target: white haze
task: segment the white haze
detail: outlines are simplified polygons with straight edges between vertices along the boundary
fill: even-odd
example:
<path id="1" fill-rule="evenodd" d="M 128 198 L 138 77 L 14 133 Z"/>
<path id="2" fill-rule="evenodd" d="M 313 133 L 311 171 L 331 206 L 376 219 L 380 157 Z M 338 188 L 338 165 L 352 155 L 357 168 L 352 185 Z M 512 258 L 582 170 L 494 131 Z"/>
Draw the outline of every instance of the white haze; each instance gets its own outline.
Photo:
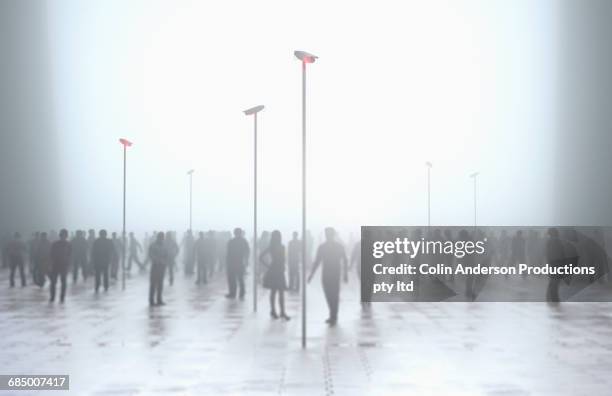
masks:
<path id="1" fill-rule="evenodd" d="M 308 150 L 309 222 L 316 231 L 327 224 L 356 232 L 359 225 L 427 224 L 425 161 L 432 161 L 432 223 L 437 224 L 473 224 L 473 189 L 468 174 L 479 170 L 479 222 L 483 224 L 552 224 L 553 158 L 555 147 L 555 92 L 558 16 L 554 1 L 249 1 L 61 1 L 49 2 L 49 41 L 52 55 L 57 125 L 60 134 L 64 207 L 69 227 L 104 227 L 117 230 L 121 227 L 122 150 L 117 138 L 125 137 L 135 142 L 128 154 L 128 229 L 186 229 L 188 218 L 187 170 L 194 167 L 194 229 L 252 227 L 252 120 L 241 111 L 259 103 L 267 106 L 259 118 L 260 229 L 298 230 L 301 223 L 301 68 L 292 51 L 304 49 L 321 56 L 308 70 Z"/>

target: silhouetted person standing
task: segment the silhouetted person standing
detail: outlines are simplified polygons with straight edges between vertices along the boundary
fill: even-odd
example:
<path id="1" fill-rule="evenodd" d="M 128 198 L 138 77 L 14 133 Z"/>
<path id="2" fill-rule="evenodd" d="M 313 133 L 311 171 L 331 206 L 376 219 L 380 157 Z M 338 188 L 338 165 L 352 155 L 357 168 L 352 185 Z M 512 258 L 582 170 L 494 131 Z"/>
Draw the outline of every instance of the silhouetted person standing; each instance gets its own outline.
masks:
<path id="1" fill-rule="evenodd" d="M 526 241 L 523 235 L 522 230 L 518 230 L 512 238 L 511 243 L 510 256 L 511 254 L 510 262 L 511 267 L 516 267 L 522 263 L 526 263 Z M 522 277 L 526 277 L 525 272 Z"/>
<path id="2" fill-rule="evenodd" d="M 22 287 L 26 287 L 25 265 L 26 246 L 21 237 L 20 233 L 16 232 L 13 239 L 8 243 L 6 248 L 8 263 L 9 261 L 10 275 L 10 288 L 15 286 L 14 278 L 16 270 L 19 269 Z"/>
<path id="3" fill-rule="evenodd" d="M 135 237 L 133 232 L 129 232 L 129 256 L 127 262 L 127 268 L 128 274 L 131 270 L 133 260 L 138 266 L 140 271 L 144 271 L 144 265 L 140 260 L 138 255 L 142 251 L 142 247 L 139 241 Z"/>
<path id="4" fill-rule="evenodd" d="M 198 285 L 207 283 L 207 278 L 205 254 L 205 245 L 206 241 L 204 232 L 199 232 L 198 237 L 194 244 L 194 251 L 196 263 L 196 276 L 197 276 L 195 284 Z"/>
<path id="5" fill-rule="evenodd" d="M 208 279 L 211 279 L 215 271 L 220 273 L 226 271 L 227 265 L 227 251 L 228 243 L 232 237 L 232 232 L 228 231 L 223 231 L 215 233 L 216 248 L 217 256 L 215 262 L 218 268 L 214 269 L 208 269 L 210 270 Z"/>
<path id="6" fill-rule="evenodd" d="M 40 239 L 37 244 L 36 248 L 35 259 L 35 273 L 34 277 L 36 280 L 36 284 L 40 287 L 44 287 L 45 281 L 49 270 L 50 250 L 51 245 L 48 239 L 46 231 L 40 234 Z"/>
<path id="7" fill-rule="evenodd" d="M 455 260 L 455 256 L 449 251 L 448 253 L 444 254 L 444 264 L 448 267 L 453 270 L 449 276 L 450 281 L 454 283 L 454 276 L 456 264 Z M 452 230 L 447 228 L 443 230 L 444 239 L 445 244 L 449 242 L 454 244 L 454 239 L 453 235 Z M 489 242 L 493 243 L 491 238 L 489 238 Z"/>
<path id="8" fill-rule="evenodd" d="M 332 326 L 337 323 L 339 305 L 339 298 L 341 278 L 342 272 L 344 272 L 344 278 L 346 283 L 348 274 L 348 260 L 343 246 L 334 239 L 335 235 L 335 230 L 329 226 L 325 230 L 326 241 L 319 246 L 313 266 L 307 282 L 310 282 L 318 268 L 322 263 L 322 284 L 329 310 L 329 317 L 325 322 Z"/>
<path id="9" fill-rule="evenodd" d="M 265 250 L 269 246 L 270 240 L 270 232 L 268 231 L 263 231 L 260 238 L 258 242 L 258 249 L 260 252 Z M 261 285 L 261 278 L 263 271 L 262 273 L 261 271 L 256 274 L 257 278 L 257 283 Z M 270 263 L 265 261 L 264 266 L 268 266 Z"/>
<path id="10" fill-rule="evenodd" d="M 299 291 L 300 287 L 299 284 L 300 276 L 301 246 L 301 242 L 298 238 L 298 233 L 294 231 L 292 235 L 292 239 L 288 245 L 288 254 L 287 252 L 289 275 L 289 285 L 288 289 L 292 291 Z"/>
<path id="11" fill-rule="evenodd" d="M 206 238 L 203 232 L 199 232 L 199 238 L 195 244 L 195 255 L 197 263 L 197 277 L 196 284 L 206 284 L 208 280 L 208 275 L 210 272 L 209 268 L 215 266 L 216 257 L 217 257 L 215 236 L 214 231 L 208 231 Z"/>
<path id="12" fill-rule="evenodd" d="M 171 286 L 173 285 L 174 277 L 174 272 L 176 265 L 176 259 L 179 254 L 179 247 L 175 240 L 172 232 L 168 231 L 165 236 L 165 243 L 166 249 L 168 253 L 168 261 L 169 285 Z"/>
<path id="13" fill-rule="evenodd" d="M 12 239 L 10 235 L 11 234 L 4 234 L 1 239 L 0 243 L 1 253 L 1 257 L 2 261 L 1 264 L 1 268 L 8 268 L 9 266 L 8 251 L 8 246 L 10 242 Z"/>
<path id="14" fill-rule="evenodd" d="M 193 275 L 194 271 L 195 263 L 195 255 L 194 246 L 195 242 L 193 234 L 191 230 L 188 230 L 185 235 L 182 242 L 183 250 L 183 256 L 184 270 L 185 274 L 189 276 Z"/>
<path id="15" fill-rule="evenodd" d="M 477 296 L 476 289 L 476 283 L 477 275 L 471 274 L 466 274 L 465 293 L 466 298 L 470 301 L 475 301 Z M 477 263 L 473 256 L 466 254 L 461 260 L 461 264 L 466 268 L 474 267 Z M 471 242 L 473 239 L 468 231 L 464 229 L 459 231 L 458 237 L 458 241 L 466 242 Z"/>
<path id="16" fill-rule="evenodd" d="M 486 267 L 490 267 L 492 258 L 495 256 L 495 245 L 487 245 L 483 253 L 478 255 L 477 259 L 475 255 L 466 254 L 461 260 L 464 267 L 474 267 L 479 264 Z M 466 280 L 466 295 L 470 301 L 475 301 L 482 290 L 487 279 L 487 275 L 475 274 L 468 274 Z M 480 229 L 475 229 L 471 235 L 467 232 L 463 235 L 460 230 L 459 239 L 466 242 L 471 240 L 475 242 L 480 241 L 489 241 L 484 231 Z"/>
<path id="17" fill-rule="evenodd" d="M 148 234 L 149 233 L 145 234 L 145 238 L 144 245 L 145 256 L 143 265 L 145 269 L 148 267 L 148 262 L 149 264 L 150 260 L 148 256 L 149 249 L 152 244 L 155 243 L 157 236 L 157 231 L 154 230 L 149 238 Z"/>
<path id="18" fill-rule="evenodd" d="M 151 306 L 164 304 L 162 297 L 164 277 L 166 268 L 170 259 L 170 255 L 164 240 L 164 232 L 159 232 L 156 237 L 156 240 L 150 245 L 148 255 L 151 262 L 150 277 L 149 299 L 149 303 Z"/>
<path id="19" fill-rule="evenodd" d="M 526 251 L 527 259 L 530 265 L 539 266 L 542 264 L 543 254 L 542 242 L 540 237 L 538 231 L 534 230 L 529 230 L 526 242 Z"/>
<path id="20" fill-rule="evenodd" d="M 72 240 L 71 244 L 72 246 L 73 272 L 73 283 L 77 283 L 79 269 L 81 270 L 83 279 L 85 281 L 89 273 L 87 262 L 88 249 L 88 245 L 87 241 L 84 236 L 84 232 L 80 230 L 76 230 L 76 236 Z"/>
<path id="21" fill-rule="evenodd" d="M 87 270 L 88 274 L 93 274 L 94 272 L 93 260 L 92 255 L 93 245 L 96 239 L 96 237 L 95 230 L 89 228 L 88 233 L 87 239 L 88 249 L 88 257 Z"/>
<path id="22" fill-rule="evenodd" d="M 271 233 L 269 245 L 261 254 L 259 258 L 260 263 L 264 263 L 263 258 L 267 256 L 270 258 L 270 264 L 263 278 L 263 287 L 270 290 L 270 312 L 273 319 L 279 318 L 276 312 L 275 305 L 275 297 L 278 293 L 279 301 L 280 317 L 285 320 L 291 319 L 286 314 L 285 309 L 284 292 L 287 288 L 285 277 L 285 248 L 282 243 L 282 237 L 280 231 L 276 230 Z"/>
<path id="23" fill-rule="evenodd" d="M 51 263 L 49 275 L 50 281 L 50 302 L 54 302 L 56 291 L 56 284 L 59 276 L 61 284 L 60 301 L 62 304 L 65 298 L 67 277 L 71 262 L 71 258 L 72 250 L 71 243 L 67 240 L 68 236 L 67 230 L 62 229 L 59 234 L 59 240 L 54 242 L 51 246 Z"/>
<path id="24" fill-rule="evenodd" d="M 95 275 L 95 292 L 98 292 L 103 280 L 104 291 L 108 291 L 109 283 L 109 272 L 111 264 L 116 258 L 116 250 L 112 240 L 108 239 L 106 230 L 101 230 L 99 233 L 99 237 L 94 242 L 92 248 L 92 259 Z"/>
<path id="25" fill-rule="evenodd" d="M 237 291 L 240 299 L 244 298 L 245 293 L 244 276 L 246 264 L 248 261 L 249 251 L 250 251 L 248 243 L 243 236 L 243 231 L 239 228 L 234 229 L 234 237 L 228 242 L 227 247 L 226 269 L 228 282 L 229 291 L 226 297 L 229 298 L 236 298 Z"/>
<path id="26" fill-rule="evenodd" d="M 118 279 L 120 257 L 122 257 L 123 249 L 121 240 L 117 238 L 116 232 L 112 232 L 112 241 L 115 251 L 111 264 L 111 278 L 115 280 Z"/>
<path id="27" fill-rule="evenodd" d="M 350 268 L 354 268 L 355 269 L 355 273 L 358 279 L 362 278 L 361 277 L 361 239 L 354 244 L 350 259 Z"/>
<path id="28" fill-rule="evenodd" d="M 34 232 L 32 239 L 29 240 L 27 246 L 28 251 L 29 273 L 32 277 L 33 283 L 36 283 L 35 274 L 35 261 L 34 259 L 37 245 L 40 238 L 40 232 Z"/>
<path id="29" fill-rule="evenodd" d="M 563 241 L 560 239 L 558 230 L 555 228 L 550 228 L 548 231 L 549 238 L 546 245 L 546 253 L 547 261 L 550 266 L 557 267 L 565 264 L 565 251 Z M 550 275 L 546 298 L 548 302 L 560 302 L 559 291 L 560 282 L 561 282 L 564 276 L 556 275 Z"/>

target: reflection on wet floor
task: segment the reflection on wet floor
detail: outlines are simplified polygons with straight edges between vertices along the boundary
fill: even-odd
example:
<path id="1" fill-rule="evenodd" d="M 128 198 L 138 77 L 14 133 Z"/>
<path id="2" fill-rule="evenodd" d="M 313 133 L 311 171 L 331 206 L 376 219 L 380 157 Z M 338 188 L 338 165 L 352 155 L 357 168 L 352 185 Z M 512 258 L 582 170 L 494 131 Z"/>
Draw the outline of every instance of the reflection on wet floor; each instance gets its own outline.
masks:
<path id="1" fill-rule="evenodd" d="M 0 372 L 8 374 L 70 374 L 72 393 L 82 395 L 206 395 L 210 394 L 399 395 L 610 395 L 612 387 L 609 371 L 612 366 L 612 305 L 607 303 L 568 303 L 556 307 L 540 303 L 375 303 L 367 310 L 361 310 L 354 278 L 343 290 L 338 327 L 328 328 L 323 322 L 327 315 L 319 283 L 315 282 L 309 287 L 309 348 L 302 351 L 300 344 L 300 303 L 298 294 L 289 294 L 287 309 L 292 318 L 288 323 L 269 319 L 265 290 L 260 295 L 260 312 L 254 315 L 250 299 L 243 302 L 225 300 L 225 280 L 220 277 L 207 286 L 196 287 L 191 279 L 178 279 L 174 286 L 166 288 L 166 306 L 150 308 L 147 303 L 147 276 L 132 276 L 124 293 L 117 284 L 106 293 L 94 296 L 92 284 L 70 286 L 65 305 L 47 303 L 47 291 L 33 287 L 9 289 L 5 271 L 1 272 L 0 305 Z"/>

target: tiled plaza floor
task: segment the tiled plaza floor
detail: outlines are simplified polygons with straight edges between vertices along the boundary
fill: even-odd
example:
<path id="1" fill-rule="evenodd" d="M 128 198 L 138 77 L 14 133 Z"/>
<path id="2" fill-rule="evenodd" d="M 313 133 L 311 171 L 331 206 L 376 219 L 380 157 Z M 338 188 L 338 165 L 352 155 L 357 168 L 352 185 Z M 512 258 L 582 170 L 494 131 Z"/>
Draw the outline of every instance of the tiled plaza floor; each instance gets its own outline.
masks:
<path id="1" fill-rule="evenodd" d="M 329 329 L 323 322 L 327 315 L 319 280 L 309 286 L 308 349 L 301 349 L 299 295 L 289 295 L 288 303 L 289 322 L 271 320 L 268 314 L 268 295 L 261 291 L 259 314 L 253 314 L 250 291 L 245 302 L 225 300 L 225 282 L 219 277 L 210 285 L 197 288 L 191 279 L 179 275 L 174 287 L 166 287 L 166 306 L 151 309 L 147 304 L 147 276 L 138 274 L 128 280 L 126 292 L 116 283 L 107 294 L 94 295 L 91 281 L 69 286 L 65 305 L 47 303 L 48 290 L 35 287 L 9 289 L 6 270 L 0 273 L 0 374 L 70 374 L 71 393 L 77 395 L 237 395 L 241 394 L 324 395 L 480 395 L 503 396 L 542 395 L 612 395 L 612 303 L 567 303 L 556 307 L 541 303 L 375 303 L 368 312 L 360 308 L 355 278 L 342 291 L 341 313 L 338 326 Z M 0 394 L 65 394 L 60 391 L 37 392 L 21 391 Z"/>

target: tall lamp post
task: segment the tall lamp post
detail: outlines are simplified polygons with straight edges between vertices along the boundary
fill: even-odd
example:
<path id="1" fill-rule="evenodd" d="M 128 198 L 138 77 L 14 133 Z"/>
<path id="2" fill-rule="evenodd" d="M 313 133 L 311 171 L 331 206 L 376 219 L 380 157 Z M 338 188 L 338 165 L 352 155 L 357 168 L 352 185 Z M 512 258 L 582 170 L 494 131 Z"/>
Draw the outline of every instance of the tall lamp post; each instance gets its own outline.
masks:
<path id="1" fill-rule="evenodd" d="M 259 105 L 244 111 L 246 116 L 253 115 L 254 125 L 254 163 L 253 170 L 254 174 L 253 209 L 253 311 L 257 313 L 257 274 L 258 276 L 257 267 L 257 240 L 258 236 L 257 231 L 257 113 L 264 109 L 264 105 Z"/>
<path id="2" fill-rule="evenodd" d="M 307 251 L 306 222 L 306 65 L 310 63 L 314 63 L 318 57 L 312 54 L 302 51 L 295 51 L 294 54 L 302 63 L 302 244 L 302 277 L 301 281 L 302 299 L 302 347 L 306 349 L 306 262 L 307 258 L 306 255 Z"/>
<path id="3" fill-rule="evenodd" d="M 193 188 L 192 190 L 193 184 L 193 177 L 194 169 L 192 169 L 187 172 L 187 174 L 189 177 L 189 230 L 191 231 L 193 230 L 192 225 L 192 199 L 193 193 L 192 195 Z"/>
<path id="4" fill-rule="evenodd" d="M 126 270 L 125 266 L 126 246 L 126 170 L 127 148 L 132 146 L 132 142 L 122 137 L 119 141 L 123 147 L 123 214 L 122 237 L 122 290 L 125 290 L 126 284 Z"/>
<path id="5" fill-rule="evenodd" d="M 428 215 L 427 213 L 428 219 L 428 229 L 431 225 L 431 170 L 432 166 L 433 166 L 431 162 L 428 161 L 424 164 L 426 164 L 427 170 L 427 196 L 428 204 L 427 209 Z"/>
<path id="6" fill-rule="evenodd" d="M 474 199 L 474 227 L 478 226 L 477 225 L 477 178 L 479 174 L 479 172 L 475 172 L 469 175 L 469 177 L 473 179 L 473 185 L 474 193 L 473 191 Z"/>

